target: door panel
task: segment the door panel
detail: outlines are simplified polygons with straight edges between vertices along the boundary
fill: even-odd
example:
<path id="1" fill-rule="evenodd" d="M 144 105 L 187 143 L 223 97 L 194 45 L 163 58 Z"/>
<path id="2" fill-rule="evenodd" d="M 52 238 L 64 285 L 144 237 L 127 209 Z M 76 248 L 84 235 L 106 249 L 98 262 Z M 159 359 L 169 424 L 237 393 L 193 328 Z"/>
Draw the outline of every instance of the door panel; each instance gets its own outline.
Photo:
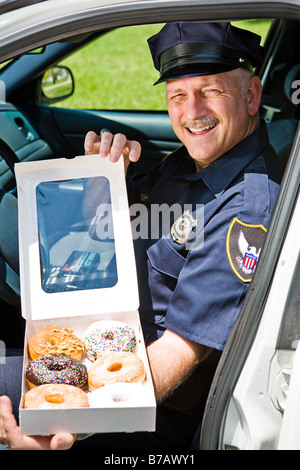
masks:
<path id="1" fill-rule="evenodd" d="M 168 114 L 165 112 L 150 112 L 116 111 L 80 110 L 74 110 L 58 108 L 51 108 L 52 117 L 57 127 L 60 131 L 67 145 L 73 154 L 78 155 L 83 154 L 83 143 L 85 134 L 91 129 L 98 133 L 103 128 L 107 128 L 113 133 L 121 132 L 125 134 L 129 140 L 138 140 L 142 146 L 142 154 L 141 161 L 135 167 L 138 172 L 148 171 L 150 167 L 160 161 L 164 156 L 178 147 L 180 143 L 173 131 Z"/>

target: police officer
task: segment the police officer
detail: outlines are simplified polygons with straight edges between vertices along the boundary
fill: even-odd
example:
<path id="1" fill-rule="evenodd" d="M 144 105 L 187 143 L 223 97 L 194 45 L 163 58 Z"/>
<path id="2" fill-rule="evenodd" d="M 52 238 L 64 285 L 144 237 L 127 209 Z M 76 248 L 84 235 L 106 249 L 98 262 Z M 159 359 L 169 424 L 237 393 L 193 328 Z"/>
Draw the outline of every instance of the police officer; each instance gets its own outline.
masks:
<path id="1" fill-rule="evenodd" d="M 170 23 L 148 41 L 155 66 L 160 74 L 157 83 L 165 82 L 168 110 L 173 128 L 182 145 L 146 176 L 135 176 L 127 181 L 130 204 L 143 204 L 146 210 L 139 224 L 148 224 L 149 237 L 135 237 L 135 248 L 140 290 L 140 314 L 158 403 L 156 432 L 127 435 L 96 435 L 76 443 L 77 448 L 98 446 L 107 449 L 133 449 L 154 450 L 191 448 L 194 436 L 199 426 L 210 384 L 219 358 L 242 305 L 246 292 L 255 270 L 278 190 L 281 176 L 273 149 L 269 144 L 266 126 L 259 120 L 259 109 L 261 98 L 261 82 L 253 71 L 264 60 L 259 36 L 226 23 Z M 126 167 L 139 159 L 141 148 L 138 142 L 127 140 L 123 134 L 113 135 L 104 129 L 99 136 L 92 132 L 87 133 L 85 144 L 86 153 L 97 153 L 115 162 L 123 152 Z M 0 410 L 0 437 L 12 446 L 67 448 L 73 444 L 73 437 L 66 434 L 56 435 L 46 443 L 38 438 L 22 438 L 18 427 L 13 422 L 8 399 L 4 396 Z M 181 209 L 171 220 L 167 231 L 163 230 L 161 220 L 170 215 L 170 207 L 175 205 Z M 163 211 L 159 222 L 153 220 L 153 207 L 158 207 Z M 154 223 L 156 236 L 151 236 Z"/>

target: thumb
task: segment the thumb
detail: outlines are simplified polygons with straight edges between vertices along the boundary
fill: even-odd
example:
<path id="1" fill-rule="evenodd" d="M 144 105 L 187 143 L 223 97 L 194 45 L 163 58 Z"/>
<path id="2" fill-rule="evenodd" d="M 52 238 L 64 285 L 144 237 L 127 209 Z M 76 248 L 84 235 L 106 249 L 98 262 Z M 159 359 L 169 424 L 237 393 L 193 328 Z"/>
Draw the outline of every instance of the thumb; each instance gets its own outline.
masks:
<path id="1" fill-rule="evenodd" d="M 73 445 L 76 439 L 76 436 L 71 434 L 65 433 L 58 433 L 52 437 L 50 444 L 50 448 L 53 450 L 65 450 L 70 449 Z"/>

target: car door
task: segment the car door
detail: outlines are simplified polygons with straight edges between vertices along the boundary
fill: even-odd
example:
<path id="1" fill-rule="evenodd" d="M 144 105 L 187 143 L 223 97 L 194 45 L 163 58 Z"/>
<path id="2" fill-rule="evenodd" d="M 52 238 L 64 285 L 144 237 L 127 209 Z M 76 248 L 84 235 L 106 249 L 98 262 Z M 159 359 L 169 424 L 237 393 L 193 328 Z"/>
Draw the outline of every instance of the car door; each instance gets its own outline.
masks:
<path id="1" fill-rule="evenodd" d="M 130 111 L 88 110 L 82 110 L 55 108 L 51 108 L 52 117 L 55 123 L 58 127 L 71 152 L 75 155 L 81 155 L 83 151 L 83 144 L 85 135 L 88 131 L 93 130 L 99 134 L 102 128 L 108 128 L 113 134 L 120 132 L 125 134 L 129 140 L 138 140 L 142 147 L 142 158 L 135 166 L 135 171 L 146 172 L 168 154 L 180 145 L 172 129 L 167 112 L 158 113 Z"/>
<path id="2" fill-rule="evenodd" d="M 237 449 L 244 450 L 285 449 L 300 448 L 300 436 L 296 432 L 300 425 L 299 406 L 299 322 L 300 314 L 299 291 L 300 263 L 300 241 L 299 237 L 300 215 L 299 183 L 300 179 L 300 137 L 299 130 L 297 136 L 278 198 L 260 261 L 243 308 L 224 352 L 212 387 L 207 405 L 201 439 L 200 449 Z"/>

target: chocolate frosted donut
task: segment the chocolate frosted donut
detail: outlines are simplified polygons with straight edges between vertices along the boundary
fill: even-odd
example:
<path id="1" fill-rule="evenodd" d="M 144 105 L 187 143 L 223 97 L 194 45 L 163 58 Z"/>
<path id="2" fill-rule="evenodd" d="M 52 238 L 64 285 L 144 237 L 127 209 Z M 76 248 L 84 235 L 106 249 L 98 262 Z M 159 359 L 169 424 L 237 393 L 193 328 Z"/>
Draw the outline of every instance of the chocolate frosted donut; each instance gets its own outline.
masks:
<path id="1" fill-rule="evenodd" d="M 84 390 L 88 388 L 87 375 L 87 370 L 85 365 L 75 359 L 64 356 L 46 356 L 27 363 L 26 377 L 30 389 L 44 384 L 64 384 L 76 386 Z"/>

